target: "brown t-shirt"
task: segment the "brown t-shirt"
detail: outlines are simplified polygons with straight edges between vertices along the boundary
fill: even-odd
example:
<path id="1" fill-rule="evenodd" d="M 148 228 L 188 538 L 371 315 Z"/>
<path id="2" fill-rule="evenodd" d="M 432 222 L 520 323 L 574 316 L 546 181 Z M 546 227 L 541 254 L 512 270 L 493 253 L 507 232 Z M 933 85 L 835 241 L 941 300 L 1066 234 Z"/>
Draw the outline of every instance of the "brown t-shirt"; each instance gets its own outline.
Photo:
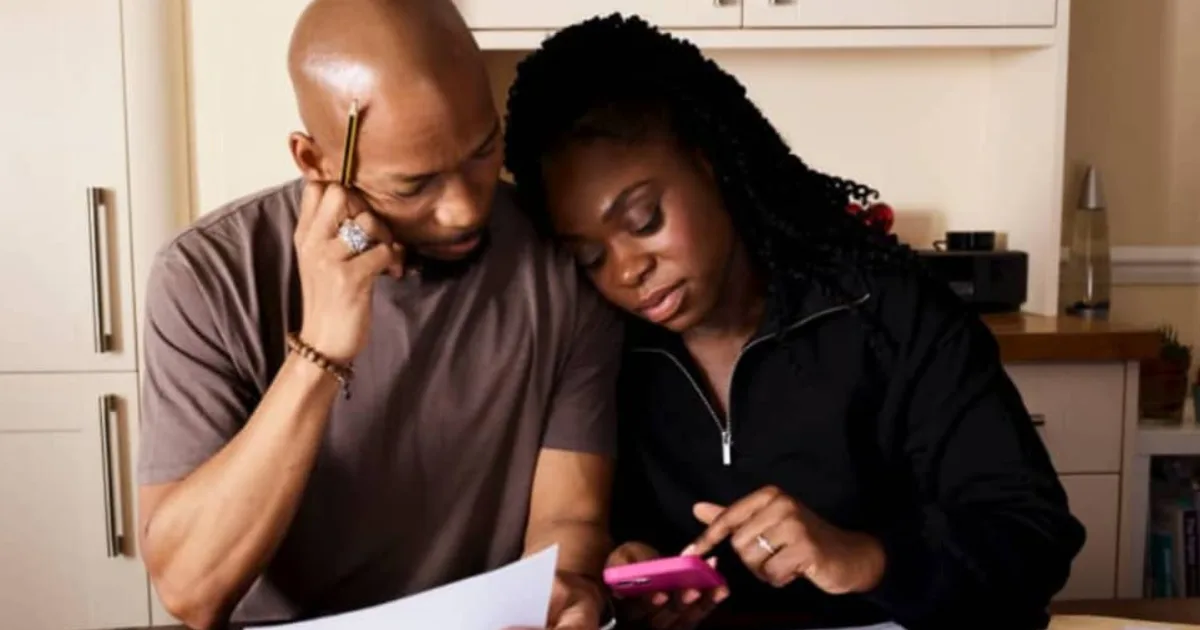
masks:
<path id="1" fill-rule="evenodd" d="M 567 256 L 544 245 L 512 203 L 510 190 L 501 184 L 493 204 L 491 248 L 464 277 L 439 281 L 382 277 L 375 284 L 369 341 L 356 360 L 351 398 L 334 401 L 327 430 L 298 512 L 271 563 L 234 612 L 234 621 L 290 620 L 361 607 L 427 589 L 508 563 L 521 555 L 533 471 L 539 448 L 611 453 L 615 428 L 614 391 L 621 331 L 615 313 L 591 290 Z M 158 254 L 149 282 L 144 340 L 146 362 L 138 471 L 142 485 L 181 480 L 226 445 L 249 419 L 286 356 L 285 334 L 300 329 L 302 306 L 293 235 L 303 182 L 297 181 L 237 201 L 197 221 Z"/>

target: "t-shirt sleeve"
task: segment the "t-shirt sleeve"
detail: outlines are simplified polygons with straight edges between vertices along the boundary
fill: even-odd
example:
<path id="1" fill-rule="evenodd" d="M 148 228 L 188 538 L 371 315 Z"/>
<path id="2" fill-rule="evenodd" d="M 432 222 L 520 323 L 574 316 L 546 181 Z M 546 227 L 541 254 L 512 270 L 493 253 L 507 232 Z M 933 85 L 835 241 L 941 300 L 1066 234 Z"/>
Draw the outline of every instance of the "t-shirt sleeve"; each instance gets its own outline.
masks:
<path id="1" fill-rule="evenodd" d="M 206 294 L 192 269 L 184 259 L 167 251 L 157 258 L 148 282 L 143 340 L 145 368 L 142 390 L 138 471 L 140 484 L 165 483 L 182 479 L 217 452 L 232 439 L 253 410 L 252 387 L 240 373 L 223 337 L 222 318 L 216 314 L 212 297 Z"/>
<path id="2" fill-rule="evenodd" d="M 615 452 L 616 430 L 616 383 L 621 353 L 623 329 L 618 313 L 589 286 L 582 284 L 579 289 L 573 316 L 567 336 L 565 353 L 550 402 L 543 446 L 547 448 L 611 455 Z"/>

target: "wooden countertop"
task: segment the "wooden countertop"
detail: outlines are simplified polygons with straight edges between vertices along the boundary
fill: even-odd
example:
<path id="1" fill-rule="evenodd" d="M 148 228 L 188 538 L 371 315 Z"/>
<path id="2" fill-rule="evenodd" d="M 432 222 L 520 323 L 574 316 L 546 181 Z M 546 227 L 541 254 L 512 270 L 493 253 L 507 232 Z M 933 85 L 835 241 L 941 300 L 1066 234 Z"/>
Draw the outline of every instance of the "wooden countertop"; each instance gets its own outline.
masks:
<path id="1" fill-rule="evenodd" d="M 1126 325 L 1115 322 L 1067 316 L 1052 317 L 1023 313 L 984 315 L 984 321 L 994 333 L 1000 345 L 1002 359 L 1006 362 L 1037 361 L 1119 361 L 1138 360 L 1156 356 L 1159 349 L 1159 334 L 1152 329 Z"/>

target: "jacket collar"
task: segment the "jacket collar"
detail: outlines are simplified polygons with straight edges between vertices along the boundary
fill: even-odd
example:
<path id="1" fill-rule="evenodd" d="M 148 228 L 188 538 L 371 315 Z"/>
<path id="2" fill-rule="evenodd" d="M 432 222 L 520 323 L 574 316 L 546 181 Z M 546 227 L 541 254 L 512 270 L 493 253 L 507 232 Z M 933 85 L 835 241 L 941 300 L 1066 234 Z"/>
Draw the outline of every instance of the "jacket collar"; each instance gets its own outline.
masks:
<path id="1" fill-rule="evenodd" d="M 800 308 L 781 325 L 779 314 L 782 307 L 777 296 L 773 293 L 768 296 L 763 318 L 749 344 L 800 328 L 809 323 L 831 315 L 848 311 L 868 301 L 872 294 L 868 285 L 859 272 L 843 275 L 840 281 L 846 295 L 828 295 L 811 285 L 804 287 Z M 629 350 L 680 349 L 682 342 L 680 335 L 641 319 L 635 319 L 626 327 Z"/>

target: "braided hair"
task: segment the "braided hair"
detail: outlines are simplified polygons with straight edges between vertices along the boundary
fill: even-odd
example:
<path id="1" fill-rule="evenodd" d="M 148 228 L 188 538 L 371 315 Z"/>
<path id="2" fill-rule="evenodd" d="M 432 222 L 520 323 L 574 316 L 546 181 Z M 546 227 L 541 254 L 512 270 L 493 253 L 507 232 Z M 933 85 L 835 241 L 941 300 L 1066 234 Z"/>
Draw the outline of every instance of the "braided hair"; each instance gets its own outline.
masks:
<path id="1" fill-rule="evenodd" d="M 756 271 L 765 279 L 768 293 L 775 298 L 779 323 L 791 320 L 800 308 L 804 288 L 811 287 L 848 302 L 851 297 L 841 283 L 848 270 L 910 268 L 918 264 L 912 251 L 847 209 L 853 201 L 864 207 L 879 194 L 867 186 L 815 171 L 798 158 L 747 95 L 743 86 L 690 43 L 662 33 L 639 17 L 615 14 L 590 19 L 559 31 L 520 63 L 508 95 L 505 165 L 514 178 L 520 203 L 540 228 L 549 229 L 541 160 L 571 143 L 601 138 L 634 144 L 664 130 L 685 149 L 698 151 L 711 165 L 724 205 Z"/>

